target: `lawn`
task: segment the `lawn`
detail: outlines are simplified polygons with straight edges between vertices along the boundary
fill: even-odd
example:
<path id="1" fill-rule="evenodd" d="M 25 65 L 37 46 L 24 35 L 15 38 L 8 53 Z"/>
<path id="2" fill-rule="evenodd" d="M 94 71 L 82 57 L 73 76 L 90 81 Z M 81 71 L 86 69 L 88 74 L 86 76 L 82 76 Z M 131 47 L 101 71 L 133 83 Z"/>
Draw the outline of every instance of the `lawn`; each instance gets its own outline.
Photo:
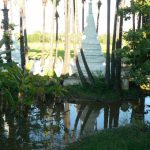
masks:
<path id="1" fill-rule="evenodd" d="M 77 142 L 73 144 L 71 144 L 65 149 L 68 150 L 149 150 L 150 148 L 150 130 L 149 126 L 147 129 L 146 125 L 143 125 L 140 127 L 135 126 L 131 127 L 123 127 L 116 129 L 109 129 L 102 131 L 99 132 L 93 135 L 80 140 Z"/>
<path id="2" fill-rule="evenodd" d="M 43 47 L 42 43 L 38 42 L 39 43 L 34 42 L 36 43 L 28 43 L 29 49 L 28 56 L 31 58 L 40 58 L 41 56 L 41 51 L 43 48 Z M 63 58 L 64 58 L 64 43 L 58 43 L 58 48 L 57 46 L 58 50 L 58 58 L 59 56 Z M 46 56 L 47 58 L 50 53 L 50 43 L 45 43 L 45 58 Z M 106 46 L 105 44 L 101 44 L 102 51 L 104 54 L 105 56 L 106 50 Z M 71 57 L 75 56 L 74 55 L 73 50 L 73 44 L 70 45 L 71 53 Z M 55 47 L 55 42 L 53 46 Z M 55 53 L 54 54 L 55 56 Z"/>

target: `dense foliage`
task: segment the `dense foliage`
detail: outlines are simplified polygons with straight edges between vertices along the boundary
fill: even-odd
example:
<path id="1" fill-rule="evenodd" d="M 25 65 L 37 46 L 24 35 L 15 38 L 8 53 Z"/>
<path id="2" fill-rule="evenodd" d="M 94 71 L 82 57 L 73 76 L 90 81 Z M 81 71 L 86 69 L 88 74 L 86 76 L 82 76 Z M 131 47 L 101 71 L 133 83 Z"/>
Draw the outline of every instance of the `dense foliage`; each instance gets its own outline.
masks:
<path id="1" fill-rule="evenodd" d="M 143 1 L 139 0 L 137 1 L 132 3 L 131 6 L 132 7 L 126 7 L 126 8 L 121 10 L 120 13 L 123 13 L 124 17 L 126 20 L 131 19 L 131 14 L 136 14 L 140 17 L 141 14 L 143 17 L 142 23 L 140 26 L 140 20 L 139 23 L 139 27 L 136 28 L 138 29 L 132 29 L 127 32 L 124 34 L 124 38 L 126 42 L 126 46 L 123 47 L 123 51 L 122 54 L 125 65 L 126 64 L 131 67 L 130 72 L 130 77 L 134 80 L 137 85 L 146 84 L 150 83 L 149 77 L 150 73 L 150 30 L 149 31 L 150 25 L 149 17 L 150 6 L 150 2 L 148 1 Z"/>
<path id="2" fill-rule="evenodd" d="M 127 46 L 124 47 L 123 51 L 126 58 L 125 64 L 131 65 L 130 75 L 138 85 L 145 84 L 149 83 L 148 76 L 150 73 L 150 53 L 150 39 L 146 37 L 148 36 L 148 34 L 147 30 L 143 28 L 144 29 L 140 29 L 135 32 L 131 30 L 130 31 L 126 33 L 124 37 L 127 42 Z"/>
<path id="3" fill-rule="evenodd" d="M 61 86 L 59 79 L 55 78 L 50 78 L 47 76 L 41 77 L 43 76 L 36 75 L 32 75 L 34 74 L 27 72 L 29 71 L 24 71 L 24 72 L 14 63 L 5 64 L 1 63 L 0 66 L 0 102 L 3 101 L 9 106 L 13 106 L 15 108 L 16 106 L 21 104 L 26 105 L 30 105 L 36 101 L 39 100 L 44 102 L 47 100 L 54 99 L 58 100 L 58 99 L 63 97 L 67 91 L 66 90 L 66 89 Z"/>

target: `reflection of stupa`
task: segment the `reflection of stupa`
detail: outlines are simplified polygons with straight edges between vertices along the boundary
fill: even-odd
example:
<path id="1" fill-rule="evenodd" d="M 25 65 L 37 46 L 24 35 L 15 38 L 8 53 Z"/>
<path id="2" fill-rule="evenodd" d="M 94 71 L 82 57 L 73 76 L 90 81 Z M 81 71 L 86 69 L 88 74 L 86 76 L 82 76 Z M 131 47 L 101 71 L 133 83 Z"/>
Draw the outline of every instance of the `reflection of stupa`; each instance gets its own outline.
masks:
<path id="1" fill-rule="evenodd" d="M 81 122 L 81 133 L 85 134 L 89 133 L 87 134 L 94 132 L 97 127 L 96 120 L 97 122 L 97 118 L 99 114 L 100 109 L 99 111 L 99 109 L 93 109 L 92 107 L 86 106 L 82 113 L 80 118 Z"/>
<path id="2" fill-rule="evenodd" d="M 89 13 L 87 17 L 87 20 L 86 24 L 87 24 L 84 29 L 84 33 L 83 34 L 81 47 L 83 48 L 84 54 L 89 68 L 91 72 L 95 75 L 99 72 L 103 72 L 104 75 L 105 69 L 104 65 L 105 59 L 102 53 L 100 44 L 97 38 L 97 34 L 94 20 L 93 16 L 92 7 L 92 1 L 90 0 L 89 5 Z M 78 55 L 79 63 L 82 71 L 85 76 L 87 76 L 86 69 L 85 69 L 81 54 L 79 51 Z"/>

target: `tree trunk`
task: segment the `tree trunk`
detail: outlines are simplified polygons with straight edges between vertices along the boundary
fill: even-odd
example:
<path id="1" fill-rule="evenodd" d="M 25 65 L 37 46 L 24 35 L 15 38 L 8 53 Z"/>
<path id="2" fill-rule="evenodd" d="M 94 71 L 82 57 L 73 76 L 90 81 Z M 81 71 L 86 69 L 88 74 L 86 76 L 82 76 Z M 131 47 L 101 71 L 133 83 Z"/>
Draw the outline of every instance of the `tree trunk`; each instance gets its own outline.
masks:
<path id="1" fill-rule="evenodd" d="M 109 108 L 110 107 L 106 106 L 104 108 L 104 129 L 107 129 L 108 125 L 109 112 Z"/>
<path id="2" fill-rule="evenodd" d="M 89 80 L 91 85 L 94 85 L 95 83 L 94 77 L 93 76 L 90 70 L 85 57 L 84 54 L 83 49 L 81 47 L 80 51 L 83 62 L 85 68 L 88 75 Z"/>
<path id="3" fill-rule="evenodd" d="M 26 11 L 25 6 L 25 2 L 24 0 L 23 11 L 23 19 L 24 33 L 24 44 L 25 58 L 26 58 L 25 61 L 25 66 L 28 62 L 28 55 L 27 57 L 28 49 L 28 42 L 27 33 L 26 20 Z"/>
<path id="4" fill-rule="evenodd" d="M 53 0 L 52 3 L 52 8 L 51 23 L 51 35 L 50 42 L 51 40 L 50 45 L 50 61 L 49 59 L 50 65 L 49 66 L 50 68 L 49 69 L 51 74 L 53 71 L 53 66 L 54 68 L 53 62 L 54 64 L 53 59 L 53 50 L 54 44 L 53 46 L 54 40 L 54 28 L 55 20 L 56 6 L 56 0 Z"/>
<path id="5" fill-rule="evenodd" d="M 54 67 L 57 59 L 58 53 L 58 48 L 57 50 L 58 42 L 58 21 L 59 15 L 57 9 L 57 4 L 58 6 L 57 0 L 54 0 L 53 3 L 53 4 L 55 8 L 54 7 L 55 13 L 55 17 L 56 21 L 55 19 L 56 24 L 55 29 L 56 30 L 55 35 L 55 57 L 53 65 L 53 69 L 54 71 Z"/>
<path id="6" fill-rule="evenodd" d="M 84 6 L 85 0 L 82 0 L 82 33 L 84 30 Z"/>
<path id="7" fill-rule="evenodd" d="M 116 77 L 115 88 L 117 91 L 119 93 L 121 89 L 121 59 L 120 54 L 117 53 L 116 56 Z M 121 48 L 121 44 L 120 46 L 121 42 L 120 44 L 120 39 L 119 39 L 116 44 L 116 48 L 118 49 Z"/>
<path id="8" fill-rule="evenodd" d="M 21 61 L 21 66 L 24 71 L 25 68 L 25 55 L 24 42 L 23 28 L 23 12 L 21 9 L 20 14 L 20 47 Z"/>
<path id="9" fill-rule="evenodd" d="M 132 18 L 133 20 L 132 19 L 133 25 L 133 31 L 135 31 L 135 13 L 132 14 Z M 131 3 L 131 5 L 134 4 L 134 0 L 132 0 Z"/>
<path id="10" fill-rule="evenodd" d="M 13 23 L 13 6 L 12 8 L 13 1 L 12 0 L 8 0 L 10 1 L 10 23 Z"/>
<path id="11" fill-rule="evenodd" d="M 116 88 L 119 93 L 121 89 L 121 56 L 120 52 L 116 54 Z M 123 27 L 123 17 L 121 14 L 120 19 L 119 34 L 119 40 L 117 41 L 116 48 L 121 49 L 122 47 L 122 41 Z M 120 6 L 121 4 L 122 9 L 124 6 L 124 0 L 122 0 Z"/>
<path id="12" fill-rule="evenodd" d="M 100 13 L 101 1 L 99 0 L 98 3 L 98 9 L 97 22 L 97 27 L 96 30 L 98 34 L 99 25 L 99 21 Z"/>
<path id="13" fill-rule="evenodd" d="M 139 13 L 138 20 L 138 27 L 136 28 L 140 29 L 141 27 L 141 21 L 142 17 L 141 13 Z"/>
<path id="14" fill-rule="evenodd" d="M 106 69 L 105 78 L 105 82 L 108 89 L 110 85 L 110 0 L 107 0 L 107 45 L 106 60 Z"/>
<path id="15" fill-rule="evenodd" d="M 7 32 L 8 30 L 9 24 L 8 11 L 10 10 L 7 9 L 7 5 L 4 5 L 4 9 L 2 9 L 4 18 L 3 24 L 4 24 L 3 28 L 4 26 L 4 32 Z M 10 49 L 10 39 L 11 41 L 10 36 L 6 36 L 5 34 L 6 41 L 5 42 L 6 51 L 9 51 Z M 7 53 L 6 54 L 6 58 L 7 62 L 12 62 L 11 55 L 11 51 Z"/>
<path id="16" fill-rule="evenodd" d="M 86 87 L 89 86 L 89 85 L 82 71 L 79 63 L 78 56 L 76 58 L 76 64 L 78 73 L 81 81 L 82 85 Z"/>
<path id="17" fill-rule="evenodd" d="M 72 18 L 72 23 L 73 37 L 73 44 L 74 56 L 75 59 L 76 55 L 76 41 L 75 28 L 75 18 L 76 20 L 75 15 L 76 17 L 75 11 L 76 13 L 75 8 L 76 10 L 75 0 L 73 0 L 73 11 L 72 16 L 73 20 Z"/>
<path id="18" fill-rule="evenodd" d="M 115 80 L 115 55 L 116 41 L 117 26 L 117 21 L 118 15 L 117 15 L 119 7 L 120 1 L 121 0 L 117 0 L 116 3 L 116 9 L 114 21 L 114 28 L 113 35 L 112 48 L 111 63 L 111 82 L 112 84 Z"/>
<path id="19" fill-rule="evenodd" d="M 58 19 L 59 15 L 57 9 L 56 7 L 56 16 L 55 14 L 56 18 L 56 37 L 55 41 L 56 39 L 55 52 L 55 63 L 58 56 L 58 48 L 57 50 L 58 43 L 58 28 L 59 30 L 58 25 Z"/>
<path id="20" fill-rule="evenodd" d="M 70 0 L 65 0 L 65 4 L 64 2 L 65 6 L 65 50 L 64 63 L 62 73 L 64 75 L 69 73 L 70 63 L 70 54 L 69 39 L 69 35 L 70 21 Z"/>
<path id="21" fill-rule="evenodd" d="M 135 31 L 135 13 L 133 13 L 133 31 Z"/>
<path id="22" fill-rule="evenodd" d="M 79 1 L 75 0 L 75 19 L 76 31 L 76 35 L 75 40 L 76 38 L 76 44 L 77 42 L 76 47 L 74 53 L 74 58 L 76 58 L 77 54 L 77 48 L 78 50 L 77 43 L 78 45 L 81 41 L 79 37 L 80 37 L 79 28 L 79 21 L 78 8 L 78 2 Z"/>
<path id="23" fill-rule="evenodd" d="M 44 54 L 45 56 L 44 52 L 45 54 L 45 7 L 47 6 L 43 5 L 43 27 L 42 40 L 42 50 L 41 54 L 42 52 L 41 57 L 41 67 L 44 67 L 45 61 Z"/>
<path id="24" fill-rule="evenodd" d="M 27 58 L 26 58 L 27 56 L 26 55 L 28 46 L 27 45 L 27 37 L 26 24 L 26 20 L 25 5 L 25 0 L 17 0 L 17 3 L 19 7 L 20 11 L 20 46 L 21 60 L 21 64 L 23 71 L 25 68 Z"/>

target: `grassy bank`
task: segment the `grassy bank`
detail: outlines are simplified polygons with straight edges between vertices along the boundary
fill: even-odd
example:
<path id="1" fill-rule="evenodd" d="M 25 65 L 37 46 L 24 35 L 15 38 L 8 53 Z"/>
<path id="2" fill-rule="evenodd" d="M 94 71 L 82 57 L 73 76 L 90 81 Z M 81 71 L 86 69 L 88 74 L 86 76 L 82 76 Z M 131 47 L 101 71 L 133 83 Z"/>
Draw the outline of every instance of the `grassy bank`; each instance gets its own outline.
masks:
<path id="1" fill-rule="evenodd" d="M 70 86 L 66 87 L 68 91 L 68 93 L 72 93 L 69 95 L 70 97 L 86 99 L 90 100 L 90 99 L 98 101 L 110 101 L 125 100 L 129 100 L 138 99 L 140 95 L 142 95 L 141 91 L 140 93 L 136 88 L 131 88 L 128 90 L 123 90 L 120 92 L 115 91 L 117 90 L 107 89 L 106 87 L 104 83 L 104 82 L 99 83 L 98 81 L 95 86 L 83 87 L 85 86 L 78 85 Z"/>
<path id="2" fill-rule="evenodd" d="M 143 125 L 139 127 L 135 126 L 129 127 L 122 127 L 117 129 L 113 129 L 105 130 L 91 136 L 85 138 L 73 144 L 66 148 L 66 150 L 149 150 L 150 148 L 150 129 L 147 125 Z"/>

